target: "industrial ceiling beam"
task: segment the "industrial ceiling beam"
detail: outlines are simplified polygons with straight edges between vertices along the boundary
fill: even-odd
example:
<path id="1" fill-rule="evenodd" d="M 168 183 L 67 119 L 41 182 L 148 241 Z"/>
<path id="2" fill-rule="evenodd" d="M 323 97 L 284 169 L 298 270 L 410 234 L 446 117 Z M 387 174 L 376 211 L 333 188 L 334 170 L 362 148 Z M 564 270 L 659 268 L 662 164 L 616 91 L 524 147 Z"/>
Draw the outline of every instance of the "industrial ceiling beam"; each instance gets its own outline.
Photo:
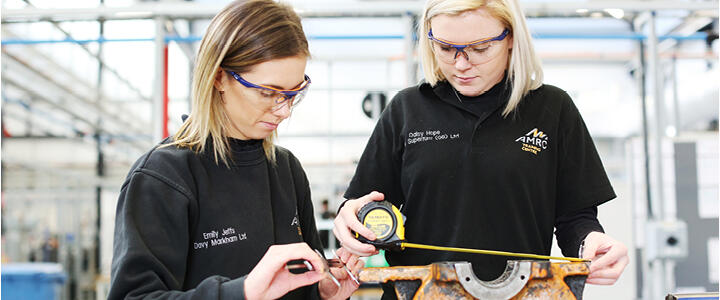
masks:
<path id="1" fill-rule="evenodd" d="M 96 110 L 101 116 L 106 117 L 117 124 L 121 128 L 130 129 L 139 133 L 143 133 L 145 126 L 141 124 L 138 124 L 138 120 L 131 121 L 125 120 L 120 117 L 122 115 L 130 115 L 125 113 L 115 107 L 112 112 L 107 108 L 64 85 L 58 82 L 51 76 L 38 70 L 27 62 L 3 48 L 2 53 L 29 70 L 34 74 L 43 78 L 43 81 L 50 83 L 57 87 L 74 98 L 80 100 L 83 104 Z"/>
<path id="2" fill-rule="evenodd" d="M 26 87 L 27 83 L 21 83 L 13 79 L 9 76 L 3 76 L 2 80 L 4 84 L 9 84 L 33 98 L 33 99 L 40 100 L 63 112 L 67 113 L 75 119 L 87 125 L 94 130 L 98 129 L 95 120 L 72 109 L 68 106 L 49 99 L 46 95 L 40 93 Z M 48 77 L 44 77 L 45 81 L 53 84 L 59 87 L 76 99 L 80 100 L 86 106 L 94 108 L 98 113 L 111 117 L 110 119 L 116 123 L 119 128 L 132 129 L 136 127 L 126 121 L 118 119 L 111 114 L 104 108 L 80 96 L 75 92 L 65 88 Z M 3 50 L 3 55 L 6 55 L 5 59 L 9 58 L 32 71 L 34 70 L 31 66 L 15 57 Z M 130 144 L 139 149 L 145 149 L 151 144 L 138 141 L 129 141 Z M 134 129 L 138 133 L 144 132 L 139 129 Z"/>
<path id="3" fill-rule="evenodd" d="M 100 6 L 92 8 L 38 8 L 2 9 L 2 23 L 50 21 L 82 21 L 103 19 L 108 20 L 147 19 L 153 19 L 157 17 L 165 17 L 175 19 L 209 19 L 225 6 L 221 4 L 207 4 L 191 2 L 154 2 L 152 3 L 139 3 L 131 6 L 121 7 Z M 521 2 L 525 12 L 528 16 L 543 15 L 576 14 L 579 10 L 596 11 L 601 11 L 608 8 L 621 9 L 626 12 L 659 11 L 663 10 L 706 11 L 711 15 L 718 16 L 718 1 L 697 1 L 689 2 L 685 1 L 667 0 L 645 1 L 634 0 L 632 1 L 595 1 L 579 2 L 575 1 L 553 2 Z M 420 1 L 383 1 L 361 2 L 339 2 L 335 1 L 319 2 L 313 2 L 293 1 L 291 2 L 300 15 L 307 17 L 366 16 L 399 16 L 409 13 L 420 13 L 424 4 Z"/>

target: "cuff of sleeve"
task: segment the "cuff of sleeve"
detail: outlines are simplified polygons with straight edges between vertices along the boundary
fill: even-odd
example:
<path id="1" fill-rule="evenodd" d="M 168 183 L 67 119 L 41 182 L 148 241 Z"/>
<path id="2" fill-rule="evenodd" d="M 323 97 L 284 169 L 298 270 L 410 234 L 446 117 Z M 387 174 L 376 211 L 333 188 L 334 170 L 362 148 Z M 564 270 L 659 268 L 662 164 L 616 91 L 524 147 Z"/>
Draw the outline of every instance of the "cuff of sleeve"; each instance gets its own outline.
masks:
<path id="1" fill-rule="evenodd" d="M 586 232 L 582 237 L 578 246 L 577 255 L 578 258 L 582 258 L 583 253 L 585 246 L 585 240 L 589 234 L 593 232 L 597 232 L 604 233 L 604 231 L 602 227 L 591 230 Z"/>
<path id="2" fill-rule="evenodd" d="M 571 250 L 570 253 L 578 253 L 578 258 L 582 258 L 582 253 L 583 249 L 584 241 L 588 234 L 592 232 L 599 232 L 604 233 L 604 230 L 600 224 L 593 222 L 594 223 L 579 225 L 575 232 L 575 241 L 570 245 L 577 245 L 576 251 Z"/>
<path id="3" fill-rule="evenodd" d="M 244 281 L 247 276 L 244 276 L 239 278 L 227 281 L 222 284 L 220 288 L 220 295 L 221 295 L 220 299 L 234 299 L 243 300 L 245 299 L 244 290 Z"/>
<path id="4" fill-rule="evenodd" d="M 347 201 L 352 200 L 350 199 L 344 199 L 346 200 L 342 202 L 339 206 L 336 212 L 336 215 L 339 215 L 340 211 L 344 205 L 345 205 Z"/>

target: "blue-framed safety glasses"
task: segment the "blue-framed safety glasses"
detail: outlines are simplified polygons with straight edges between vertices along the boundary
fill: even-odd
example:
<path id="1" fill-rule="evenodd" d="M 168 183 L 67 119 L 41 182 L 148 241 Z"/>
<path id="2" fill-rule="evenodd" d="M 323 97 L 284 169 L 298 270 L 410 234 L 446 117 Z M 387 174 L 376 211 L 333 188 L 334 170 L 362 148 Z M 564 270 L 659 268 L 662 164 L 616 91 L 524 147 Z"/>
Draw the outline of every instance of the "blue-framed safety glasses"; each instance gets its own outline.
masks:
<path id="1" fill-rule="evenodd" d="M 494 57 L 502 47 L 499 45 L 500 41 L 504 40 L 509 33 L 509 29 L 506 28 L 500 35 L 493 37 L 477 40 L 469 43 L 459 44 L 453 43 L 433 36 L 432 29 L 428 32 L 428 38 L 431 42 L 433 51 L 442 62 L 449 63 L 454 63 L 460 53 L 472 64 L 481 64 L 488 61 Z"/>
<path id="2" fill-rule="evenodd" d="M 296 88 L 288 90 L 279 89 L 269 86 L 251 83 L 243 78 L 235 72 L 231 71 L 227 71 L 231 76 L 245 87 L 258 89 L 261 95 L 270 100 L 268 103 L 270 106 L 272 111 L 275 111 L 287 104 L 291 109 L 301 101 L 306 94 L 311 81 L 310 77 L 308 75 L 304 75 L 304 81 Z"/>

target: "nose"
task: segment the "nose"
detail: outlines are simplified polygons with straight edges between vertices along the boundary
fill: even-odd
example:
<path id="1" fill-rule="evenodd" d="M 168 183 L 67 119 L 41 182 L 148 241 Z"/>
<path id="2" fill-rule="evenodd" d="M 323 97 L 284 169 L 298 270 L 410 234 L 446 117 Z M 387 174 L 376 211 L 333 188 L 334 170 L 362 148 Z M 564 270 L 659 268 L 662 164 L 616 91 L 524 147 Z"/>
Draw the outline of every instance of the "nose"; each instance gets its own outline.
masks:
<path id="1" fill-rule="evenodd" d="M 292 111 L 290 105 L 287 105 L 289 101 L 285 101 L 278 109 L 272 112 L 275 116 L 280 117 L 282 121 L 283 120 L 289 117 Z"/>
<path id="2" fill-rule="evenodd" d="M 455 59 L 455 63 L 454 65 L 456 69 L 461 70 L 466 70 L 472 67 L 472 65 L 469 61 L 464 52 L 459 52 L 456 57 Z"/>

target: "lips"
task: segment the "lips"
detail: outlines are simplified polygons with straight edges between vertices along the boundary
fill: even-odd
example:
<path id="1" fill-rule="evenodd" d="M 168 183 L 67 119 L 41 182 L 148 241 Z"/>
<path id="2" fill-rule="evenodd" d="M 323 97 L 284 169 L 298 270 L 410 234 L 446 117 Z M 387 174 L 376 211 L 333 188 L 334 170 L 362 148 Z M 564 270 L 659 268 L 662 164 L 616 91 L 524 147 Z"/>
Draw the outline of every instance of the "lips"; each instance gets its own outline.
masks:
<path id="1" fill-rule="evenodd" d="M 477 77 L 475 76 L 466 77 L 460 76 L 455 76 L 456 81 L 461 84 L 468 84 L 472 83 L 472 81 Z"/>
<path id="2" fill-rule="evenodd" d="M 278 126 L 278 124 L 274 123 L 266 122 L 262 122 L 261 120 L 260 125 L 263 127 L 270 130 L 275 130 Z"/>

